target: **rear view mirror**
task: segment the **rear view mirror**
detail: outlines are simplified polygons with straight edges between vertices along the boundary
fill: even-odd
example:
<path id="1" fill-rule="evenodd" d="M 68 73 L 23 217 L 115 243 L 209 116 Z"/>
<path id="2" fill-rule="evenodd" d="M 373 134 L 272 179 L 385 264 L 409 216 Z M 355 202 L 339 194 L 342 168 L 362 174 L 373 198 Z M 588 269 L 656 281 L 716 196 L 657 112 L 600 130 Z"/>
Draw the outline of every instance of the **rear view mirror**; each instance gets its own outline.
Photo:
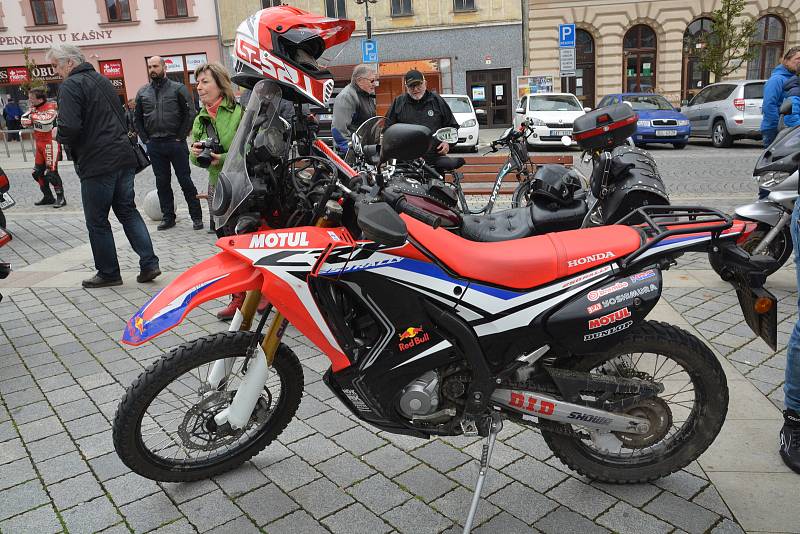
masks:
<path id="1" fill-rule="evenodd" d="M 384 202 L 362 204 L 358 211 L 357 223 L 366 238 L 386 246 L 400 246 L 404 245 L 408 237 L 407 227 L 396 211 Z"/>
<path id="2" fill-rule="evenodd" d="M 385 162 L 391 159 L 397 159 L 403 161 L 408 161 L 416 159 L 424 155 L 431 145 L 431 131 L 426 127 L 418 125 L 399 123 L 391 126 L 384 131 L 381 147 L 380 161 Z"/>
<path id="3" fill-rule="evenodd" d="M 518 108 L 514 111 L 518 114 L 524 114 L 525 112 L 524 108 L 520 107 L 521 108 Z"/>
<path id="4" fill-rule="evenodd" d="M 442 128 L 436 131 L 434 137 L 441 142 L 454 143 L 458 143 L 458 131 L 456 128 L 448 127 L 446 128 Z"/>
<path id="5" fill-rule="evenodd" d="M 486 111 L 483 109 L 477 108 L 479 109 L 475 109 L 475 114 L 478 115 L 486 115 Z"/>
<path id="6" fill-rule="evenodd" d="M 584 112 L 588 113 L 588 112 L 592 111 L 592 108 L 588 107 L 585 107 L 583 108 Z"/>
<path id="7" fill-rule="evenodd" d="M 362 153 L 361 141 L 359 136 L 357 133 L 353 133 L 351 137 L 351 146 L 354 152 L 357 154 L 361 155 Z"/>

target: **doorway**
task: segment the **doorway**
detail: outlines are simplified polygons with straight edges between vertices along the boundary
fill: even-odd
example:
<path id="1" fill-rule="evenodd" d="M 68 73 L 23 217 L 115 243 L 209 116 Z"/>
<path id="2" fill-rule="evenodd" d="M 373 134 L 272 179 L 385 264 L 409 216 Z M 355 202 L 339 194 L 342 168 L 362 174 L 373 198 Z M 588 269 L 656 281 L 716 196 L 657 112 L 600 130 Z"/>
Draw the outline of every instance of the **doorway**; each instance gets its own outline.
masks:
<path id="1" fill-rule="evenodd" d="M 480 125 L 489 128 L 510 127 L 512 119 L 512 97 L 510 93 L 511 83 L 511 69 L 492 69 L 490 70 L 466 71 L 466 83 L 468 95 L 472 102 Z"/>

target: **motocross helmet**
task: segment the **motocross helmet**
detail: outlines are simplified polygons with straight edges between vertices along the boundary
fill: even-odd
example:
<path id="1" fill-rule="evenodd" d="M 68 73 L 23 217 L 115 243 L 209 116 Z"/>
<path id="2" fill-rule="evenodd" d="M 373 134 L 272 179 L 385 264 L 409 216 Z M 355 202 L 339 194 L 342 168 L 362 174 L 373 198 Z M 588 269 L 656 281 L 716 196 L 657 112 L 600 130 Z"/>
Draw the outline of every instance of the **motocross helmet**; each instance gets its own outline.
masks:
<path id="1" fill-rule="evenodd" d="M 234 83 L 250 89 L 261 79 L 270 79 L 280 83 L 286 100 L 305 102 L 325 106 L 333 91 L 334 83 L 331 73 L 319 66 L 317 60 L 329 48 L 347 41 L 356 26 L 353 21 L 319 16 L 291 6 L 281 5 L 256 12 L 241 23 L 237 30 L 234 51 L 235 68 Z"/>

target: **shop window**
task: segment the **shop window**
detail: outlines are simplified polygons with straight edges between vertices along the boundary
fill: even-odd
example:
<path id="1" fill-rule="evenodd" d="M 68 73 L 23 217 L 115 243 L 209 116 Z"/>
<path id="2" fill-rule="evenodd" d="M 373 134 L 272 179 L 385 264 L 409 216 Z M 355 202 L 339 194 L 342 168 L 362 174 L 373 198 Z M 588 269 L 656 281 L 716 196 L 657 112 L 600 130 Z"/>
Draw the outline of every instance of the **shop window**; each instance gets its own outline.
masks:
<path id="1" fill-rule="evenodd" d="M 55 0 L 31 0 L 31 5 L 35 26 L 48 25 L 55 25 L 59 23 L 55 4 Z"/>
<path id="2" fill-rule="evenodd" d="M 748 63 L 747 74 L 747 79 L 765 79 L 769 77 L 773 69 L 781 61 L 785 45 L 785 25 L 781 18 L 773 15 L 767 15 L 757 20 L 757 29 L 752 41 L 751 48 L 755 53 L 755 57 Z"/>
<path id="3" fill-rule="evenodd" d="M 164 0 L 164 13 L 166 18 L 170 18 L 189 17 L 186 2 L 186 0 Z"/>
<path id="4" fill-rule="evenodd" d="M 707 35 L 711 33 L 713 22 L 711 18 L 699 18 L 688 25 L 684 35 L 683 43 L 682 92 L 682 100 L 689 100 L 710 83 L 710 72 L 701 66 L 698 52 L 703 46 Z"/>
<path id="5" fill-rule="evenodd" d="M 346 18 L 345 0 L 326 0 L 325 4 L 326 6 L 326 16 L 334 18 Z"/>
<path id="6" fill-rule="evenodd" d="M 282 5 L 282 4 L 281 0 L 261 0 L 261 4 L 262 8 L 267 9 L 265 8 L 276 7 Z"/>
<path id="7" fill-rule="evenodd" d="M 654 92 L 656 87 L 657 41 L 655 31 L 649 26 L 641 24 L 632 27 L 626 34 L 623 41 L 623 54 L 624 58 L 623 67 L 624 88 L 625 92 Z"/>
<path id="8" fill-rule="evenodd" d="M 105 0 L 106 7 L 108 18 L 108 22 L 114 22 L 131 21 L 131 14 L 130 5 L 128 0 Z"/>
<path id="9" fill-rule="evenodd" d="M 411 0 L 391 0 L 391 16 L 408 16 L 413 15 Z"/>
<path id="10" fill-rule="evenodd" d="M 454 11 L 472 11 L 476 10 L 475 4 L 475 0 L 454 0 Z"/>

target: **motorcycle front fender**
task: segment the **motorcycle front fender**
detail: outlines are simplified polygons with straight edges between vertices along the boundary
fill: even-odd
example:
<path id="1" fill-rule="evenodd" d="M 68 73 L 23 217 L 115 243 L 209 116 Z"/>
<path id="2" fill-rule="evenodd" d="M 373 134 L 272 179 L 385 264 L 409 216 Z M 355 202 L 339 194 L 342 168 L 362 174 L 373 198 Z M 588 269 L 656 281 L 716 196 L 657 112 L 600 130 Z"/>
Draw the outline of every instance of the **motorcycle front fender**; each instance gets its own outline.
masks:
<path id="1" fill-rule="evenodd" d="M 736 218 L 750 220 L 763 223 L 773 227 L 777 224 L 785 211 L 784 207 L 769 201 L 758 201 L 746 205 L 740 206 L 735 209 Z"/>
<path id="2" fill-rule="evenodd" d="M 207 259 L 184 272 L 154 296 L 128 321 L 122 339 L 123 344 L 138 346 L 177 326 L 192 309 L 207 301 L 237 292 L 260 289 L 263 283 L 263 277 L 260 271 L 242 258 L 226 251 Z"/>

